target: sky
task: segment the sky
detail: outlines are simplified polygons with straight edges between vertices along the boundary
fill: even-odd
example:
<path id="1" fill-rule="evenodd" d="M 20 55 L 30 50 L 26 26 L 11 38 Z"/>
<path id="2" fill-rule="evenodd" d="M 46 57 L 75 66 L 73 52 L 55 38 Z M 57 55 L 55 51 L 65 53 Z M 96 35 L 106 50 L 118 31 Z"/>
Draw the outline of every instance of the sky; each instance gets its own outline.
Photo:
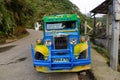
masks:
<path id="1" fill-rule="evenodd" d="M 106 0 L 70 0 L 73 4 L 77 5 L 77 6 L 83 14 L 87 14 L 93 9 L 99 5 Z"/>

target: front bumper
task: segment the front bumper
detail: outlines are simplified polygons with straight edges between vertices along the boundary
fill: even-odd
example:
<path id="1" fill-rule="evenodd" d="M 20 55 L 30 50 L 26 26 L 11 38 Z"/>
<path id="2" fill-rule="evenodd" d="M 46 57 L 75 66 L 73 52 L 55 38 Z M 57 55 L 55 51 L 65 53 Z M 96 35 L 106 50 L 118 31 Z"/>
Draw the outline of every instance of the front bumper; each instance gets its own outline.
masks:
<path id="1" fill-rule="evenodd" d="M 38 60 L 37 62 L 36 59 L 33 63 L 35 67 L 36 71 L 41 72 L 49 73 L 52 72 L 76 72 L 84 70 L 86 70 L 90 69 L 90 60 L 85 59 L 81 60 L 75 60 L 72 62 L 60 62 L 55 64 L 58 65 L 65 65 L 62 67 L 58 67 L 56 68 L 55 66 L 55 68 L 50 65 L 54 64 L 48 61 L 42 61 Z M 69 67 L 66 65 L 70 65 L 69 64 L 73 66 Z"/>
<path id="2" fill-rule="evenodd" d="M 52 62 L 52 61 L 48 59 L 49 60 L 36 60 L 34 57 L 34 50 L 32 46 L 32 52 L 33 64 L 36 70 L 36 71 L 41 72 L 47 72 L 45 73 L 54 72 L 76 72 L 84 70 L 90 69 L 90 65 L 91 61 L 90 58 L 84 59 L 75 59 L 72 55 L 72 60 L 69 62 Z"/>
<path id="3" fill-rule="evenodd" d="M 85 70 L 89 70 L 91 68 L 90 65 L 87 65 L 83 66 L 75 66 L 73 69 L 69 70 L 51 70 L 47 67 L 36 66 L 35 68 L 37 72 L 52 73 L 57 72 L 77 72 Z"/>
<path id="4" fill-rule="evenodd" d="M 90 59 L 80 59 L 80 60 L 74 60 L 73 62 L 60 62 L 60 63 L 58 63 L 58 64 L 72 64 L 74 68 L 74 66 L 84 66 L 84 65 L 89 65 L 90 64 Z M 45 66 L 45 67 L 51 67 L 51 65 L 52 63 L 48 61 L 44 61 L 44 60 L 35 60 L 33 61 L 34 66 Z M 57 64 L 57 63 L 56 64 Z"/>

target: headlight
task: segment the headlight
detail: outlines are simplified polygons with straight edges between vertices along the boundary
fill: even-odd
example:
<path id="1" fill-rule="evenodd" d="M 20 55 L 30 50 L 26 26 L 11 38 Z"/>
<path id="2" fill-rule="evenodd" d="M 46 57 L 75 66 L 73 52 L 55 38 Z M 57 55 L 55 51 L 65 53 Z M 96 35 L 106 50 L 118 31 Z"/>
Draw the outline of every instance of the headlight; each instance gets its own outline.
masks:
<path id="1" fill-rule="evenodd" d="M 46 46 L 50 46 L 52 44 L 51 40 L 46 40 L 45 43 Z"/>
<path id="2" fill-rule="evenodd" d="M 70 44 L 75 44 L 73 45 L 77 44 L 77 39 L 70 39 Z"/>
<path id="3" fill-rule="evenodd" d="M 41 39 L 37 39 L 36 42 L 36 44 L 42 44 L 42 40 Z"/>

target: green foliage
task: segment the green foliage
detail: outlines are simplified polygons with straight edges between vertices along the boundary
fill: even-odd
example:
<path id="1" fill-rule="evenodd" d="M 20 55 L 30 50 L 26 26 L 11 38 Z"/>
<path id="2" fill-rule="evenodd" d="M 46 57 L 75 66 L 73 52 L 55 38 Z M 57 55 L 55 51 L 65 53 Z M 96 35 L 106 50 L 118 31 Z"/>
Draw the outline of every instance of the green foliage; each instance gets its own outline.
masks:
<path id="1" fill-rule="evenodd" d="M 4 0 L 3 3 L 1 0 L 0 5 L 0 30 L 1 34 L 5 33 L 5 35 L 8 35 L 10 33 L 14 23 L 13 24 L 12 19 L 10 13 L 6 8 Z"/>
<path id="2" fill-rule="evenodd" d="M 34 23 L 36 20 L 40 22 L 42 21 L 42 17 L 46 15 L 55 14 L 65 14 L 65 13 L 69 14 L 74 13 L 75 15 L 75 13 L 79 15 L 81 20 L 82 25 L 86 19 L 87 20 L 91 23 L 91 19 L 86 18 L 86 16 L 82 14 L 81 13 L 78 8 L 78 7 L 68 0 L 23 0 L 25 1 L 21 0 L 0 0 L 0 35 L 10 36 L 13 35 L 19 36 L 17 35 L 20 34 L 25 31 L 25 27 L 33 27 Z M 18 31 L 18 29 L 22 30 L 24 31 Z"/>
<path id="3" fill-rule="evenodd" d="M 44 15 L 59 14 L 65 14 L 65 13 L 69 14 L 73 13 L 74 15 L 75 13 L 79 15 L 81 20 L 81 23 L 84 23 L 86 17 L 84 16 L 86 15 L 84 15 L 80 12 L 78 7 L 68 0 L 38 0 L 40 1 L 33 0 L 34 3 L 37 3 L 37 10 L 38 8 L 37 12 L 36 17 L 35 16 L 36 20 L 40 20 L 41 23 L 41 20 Z"/>
<path id="4" fill-rule="evenodd" d="M 107 15 L 103 15 L 105 16 L 99 17 L 97 18 L 97 22 L 100 21 L 102 22 L 102 25 L 106 25 Z"/>
<path id="5" fill-rule="evenodd" d="M 29 21 L 31 21 L 31 17 L 32 18 L 34 17 L 35 9 L 36 11 L 35 6 L 35 4 L 31 2 L 33 1 L 29 0 L 24 0 L 26 1 L 18 0 L 1 0 L 0 3 L 0 32 L 1 32 L 0 34 L 6 33 L 3 35 L 9 36 L 17 34 L 15 33 L 14 33 L 16 29 L 16 27 L 20 26 L 24 28 Z"/>

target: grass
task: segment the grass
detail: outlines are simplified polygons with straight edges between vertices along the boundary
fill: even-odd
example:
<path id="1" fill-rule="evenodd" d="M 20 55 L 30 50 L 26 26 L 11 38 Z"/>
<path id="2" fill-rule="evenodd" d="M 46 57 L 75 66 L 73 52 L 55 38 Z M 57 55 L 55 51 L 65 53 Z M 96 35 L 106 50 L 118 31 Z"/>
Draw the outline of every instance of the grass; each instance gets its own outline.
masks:
<path id="1" fill-rule="evenodd" d="M 101 46 L 94 45 L 93 48 L 99 53 L 103 56 L 104 56 L 108 64 L 109 64 L 110 60 L 109 62 L 110 58 L 110 54 L 109 50 L 108 50 Z"/>
<path id="2" fill-rule="evenodd" d="M 110 52 L 106 49 L 102 47 L 98 46 L 94 46 L 96 47 L 93 47 L 97 52 L 104 56 L 108 58 L 110 58 Z"/>

